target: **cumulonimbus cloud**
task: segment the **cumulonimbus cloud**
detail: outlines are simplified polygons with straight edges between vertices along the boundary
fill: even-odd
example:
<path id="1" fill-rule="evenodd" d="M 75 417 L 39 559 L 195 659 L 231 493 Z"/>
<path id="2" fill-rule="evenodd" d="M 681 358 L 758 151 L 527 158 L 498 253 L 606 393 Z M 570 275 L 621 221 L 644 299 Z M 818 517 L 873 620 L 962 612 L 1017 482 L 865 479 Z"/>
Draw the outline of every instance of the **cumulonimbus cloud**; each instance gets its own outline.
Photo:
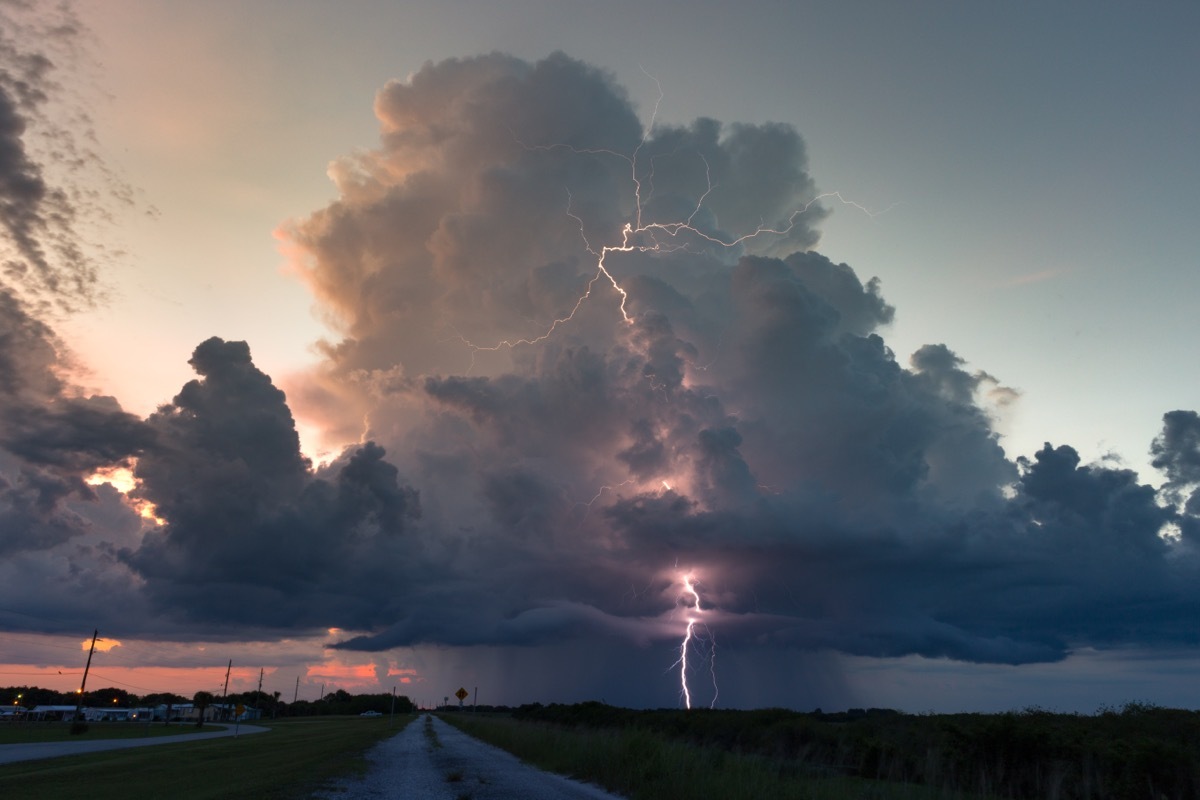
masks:
<path id="1" fill-rule="evenodd" d="M 1073 448 L 1058 443 L 1021 458 L 1005 453 L 982 398 L 999 384 L 940 342 L 899 360 L 884 339 L 894 312 L 879 283 L 816 252 L 822 208 L 798 132 L 782 125 L 725 125 L 705 118 L 683 126 L 650 126 L 608 75 L 559 53 L 535 64 L 495 54 L 431 64 L 379 91 L 380 145 L 334 165 L 339 199 L 282 230 L 295 268 L 335 330 L 311 373 L 280 388 L 253 364 L 249 344 L 210 339 L 192 354 L 198 377 L 149 419 L 127 424 L 124 450 L 101 437 L 49 454 L 27 438 L 8 441 L 9 454 L 81 472 L 99 458 L 136 457 L 137 497 L 152 504 L 163 523 L 106 550 L 104 563 L 130 577 L 128 606 L 147 629 L 194 626 L 229 637 L 337 627 L 354 631 L 341 647 L 367 651 L 419 645 L 559 647 L 586 636 L 637 649 L 679 635 L 680 577 L 691 572 L 721 641 L 765 658 L 819 649 L 882 657 L 912 654 L 1011 664 L 1060 659 L 1079 646 L 1187 643 L 1200 594 L 1195 553 L 1198 426 L 1194 412 L 1171 411 L 1153 448 L 1169 483 L 1158 491 L 1127 470 L 1081 463 Z M 300 451 L 293 412 L 346 447 L 333 463 L 315 470 Z M 46 532 L 45 548 L 62 547 L 63 537 Z"/>
<path id="2" fill-rule="evenodd" d="M 1191 542 L 1161 536 L 1182 518 L 1127 471 L 1080 465 L 1071 447 L 1048 447 L 1027 460 L 1005 455 L 980 396 L 997 385 L 942 344 L 926 345 L 902 366 L 882 338 L 893 315 L 879 285 L 813 251 L 821 210 L 800 137 L 786 125 L 726 126 L 712 120 L 649 128 L 606 74 L 559 54 L 533 64 L 498 55 L 429 64 L 408 81 L 390 83 L 377 97 L 382 145 L 338 164 L 339 200 L 287 228 L 298 271 L 342 332 L 309 382 L 292 386 L 297 407 L 339 436 L 367 429 L 420 492 L 426 514 L 419 526 L 448 557 L 433 574 L 455 588 L 452 605 L 430 580 L 429 597 L 383 631 L 347 643 L 363 649 L 442 641 L 491 643 L 537 609 L 590 608 L 613 618 L 655 620 L 673 607 L 674 564 L 693 565 L 726 612 L 726 636 L 787 646 L 883 655 L 914 653 L 1010 663 L 1061 658 L 1072 646 L 1120 641 L 1114 621 L 1144 607 L 1144 636 L 1168 641 L 1181 620 L 1169 610 L 1190 604 Z"/>

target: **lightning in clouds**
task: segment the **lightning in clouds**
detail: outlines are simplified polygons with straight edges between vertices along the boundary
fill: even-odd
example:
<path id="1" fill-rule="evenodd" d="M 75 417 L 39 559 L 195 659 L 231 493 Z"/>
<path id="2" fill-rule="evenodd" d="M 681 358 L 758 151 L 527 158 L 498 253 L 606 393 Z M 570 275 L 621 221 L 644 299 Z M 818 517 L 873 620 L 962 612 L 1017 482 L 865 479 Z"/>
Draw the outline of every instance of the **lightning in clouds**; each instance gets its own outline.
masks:
<path id="1" fill-rule="evenodd" d="M 608 283 L 620 298 L 619 311 L 626 325 L 635 322 L 627 308 L 628 292 L 609 269 L 605 261 L 613 254 L 664 254 L 691 249 L 689 239 L 730 250 L 760 237 L 786 237 L 794 231 L 803 217 L 822 200 L 835 199 L 843 205 L 853 207 L 872 219 L 893 209 L 896 203 L 880 211 L 873 211 L 858 202 L 847 199 L 838 191 L 819 193 L 791 211 L 782 227 L 760 224 L 751 231 L 732 237 L 706 232 L 695 224 L 696 217 L 705 209 L 705 202 L 715 189 L 709 162 L 701 152 L 695 154 L 703 166 L 705 186 L 687 217 L 668 222 L 644 222 L 644 180 L 653 194 L 654 159 L 645 177 L 639 173 L 639 156 L 653 132 L 663 95 L 659 85 L 659 95 L 641 141 L 630 156 L 605 148 L 578 148 L 567 144 L 527 145 L 517 140 L 518 144 L 528 151 L 545 151 L 562 150 L 578 156 L 608 156 L 627 162 L 634 204 L 632 218 L 621 227 L 619 242 L 595 246 L 587 236 L 584 220 L 572 208 L 573 195 L 568 188 L 566 215 L 577 223 L 585 251 L 595 258 L 595 272 L 568 313 L 553 320 L 538 336 L 503 339 L 492 345 L 477 345 L 461 334 L 458 338 L 473 352 L 492 352 L 545 342 L 561 326 L 571 322 L 580 309 L 591 297 L 598 284 Z"/>
<path id="2" fill-rule="evenodd" d="M 727 124 L 703 117 L 678 127 L 643 121 L 608 75 L 559 53 L 537 64 L 493 54 L 432 64 L 379 92 L 375 106 L 382 128 L 379 149 L 347 157 L 332 171 L 340 196 L 285 230 L 296 268 L 337 330 L 317 368 L 282 394 L 251 368 L 248 351 L 205 346 L 196 358 L 202 380 L 181 394 L 174 412 L 150 420 L 166 448 L 137 459 L 144 492 L 170 521 L 127 557 L 159 608 L 218 623 L 233 609 L 261 625 L 334 624 L 348 633 L 338 648 L 376 652 L 400 647 L 490 647 L 515 688 L 537 668 L 571 683 L 557 697 L 605 696 L 594 688 L 615 680 L 649 706 L 682 691 L 681 705 L 707 706 L 713 628 L 720 627 L 722 704 L 819 705 L 817 682 L 793 680 L 815 651 L 1014 663 L 1063 658 L 1070 641 L 1102 644 L 1113 626 L 1098 613 L 1064 635 L 1058 606 L 1031 607 L 1024 586 L 1079 590 L 1079 602 L 1119 616 L 1132 608 L 1185 608 L 1192 598 L 1169 587 L 1193 585 L 1156 532 L 1176 520 L 1186 543 L 1194 529 L 1123 473 L 1080 465 L 1073 451 L 1050 448 L 1020 465 L 1007 458 L 980 398 L 992 382 L 944 345 L 928 345 L 901 362 L 883 340 L 894 313 L 879 284 L 816 252 L 818 220 L 838 204 L 878 217 L 839 192 L 821 194 L 809 174 L 803 139 L 788 124 Z M 291 408 L 318 424 L 330 443 L 363 442 L 311 478 L 291 432 Z M 255 553 L 285 553 L 288 564 L 268 577 L 248 568 L 247 542 Z M 1170 641 L 1177 618 L 1128 617 Z M 1163 451 L 1180 454 L 1194 422 L 1182 419 Z M 191 590 L 214 581 L 230 587 L 218 604 Z M 678 562 L 720 570 L 723 592 L 712 594 L 707 571 L 679 569 Z M 1126 568 L 1139 577 L 1114 596 L 1108 576 Z M 1179 497 L 1197 483 L 1186 459 L 1179 465 Z M 965 564 L 997 579 L 967 584 L 957 578 Z M 1093 577 L 1079 587 L 1079 558 Z M 630 584 L 660 591 L 624 593 Z"/>
<path id="3" fill-rule="evenodd" d="M 619 239 L 601 245 L 590 239 L 584 217 L 574 207 L 574 196 L 568 187 L 565 215 L 576 224 L 584 250 L 594 258 L 594 271 L 567 314 L 555 318 L 536 336 L 500 340 L 492 345 L 478 345 L 462 335 L 457 336 L 472 352 L 470 369 L 474 369 L 474 354 L 540 344 L 551 338 L 561 327 L 570 323 L 593 294 L 607 283 L 619 299 L 618 309 L 622 322 L 629 327 L 637 321 L 627 306 L 629 293 L 609 267 L 609 256 L 641 254 L 653 257 L 685 251 L 696 253 L 705 246 L 731 251 L 761 237 L 785 238 L 794 231 L 805 215 L 823 200 L 834 199 L 873 218 L 895 206 L 876 213 L 836 191 L 819 193 L 792 209 L 780 226 L 761 224 L 741 235 L 724 235 L 706 230 L 697 223 L 715 189 L 711 165 L 702 152 L 695 151 L 697 173 L 702 172 L 703 187 L 688 210 L 671 221 L 648 221 L 646 205 L 654 195 L 655 158 L 651 156 L 647 167 L 640 159 L 654 131 L 663 95 L 659 81 L 648 75 L 658 87 L 658 98 L 638 144 L 629 155 L 607 148 L 582 148 L 563 143 L 530 145 L 520 141 L 509 129 L 515 142 L 528 153 L 562 151 L 573 156 L 614 158 L 627 164 L 627 190 L 634 198 L 630 218 L 620 226 Z M 718 694 L 715 666 L 715 643 L 703 620 L 704 611 L 693 574 L 687 573 L 681 579 L 689 613 L 676 664 L 679 668 L 681 693 L 685 706 L 691 709 L 692 695 L 689 685 L 689 653 L 703 641 L 709 644 L 707 658 L 713 682 L 712 706 Z M 605 491 L 615 490 L 606 484 L 585 505 L 589 510 Z M 659 483 L 665 493 L 674 493 L 673 483 L 663 478 Z M 626 486 L 634 481 L 626 480 L 617 486 Z M 530 238 L 538 234 L 530 230 Z"/>

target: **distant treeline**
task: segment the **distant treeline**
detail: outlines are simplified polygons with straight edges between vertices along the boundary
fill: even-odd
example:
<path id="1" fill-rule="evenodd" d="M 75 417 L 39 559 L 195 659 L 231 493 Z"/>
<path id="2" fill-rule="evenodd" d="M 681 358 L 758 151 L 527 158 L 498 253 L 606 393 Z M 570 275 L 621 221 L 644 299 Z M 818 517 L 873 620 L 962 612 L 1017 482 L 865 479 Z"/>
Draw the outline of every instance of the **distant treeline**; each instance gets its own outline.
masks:
<path id="1" fill-rule="evenodd" d="M 391 712 L 393 696 L 389 693 L 352 695 L 342 689 L 325 695 L 321 700 L 289 703 L 282 701 L 278 692 L 270 693 L 255 691 L 229 694 L 225 702 L 232 705 L 242 704 L 249 708 L 261 709 L 263 717 L 273 717 L 360 714 L 366 711 Z M 171 693 L 159 693 L 137 695 L 113 686 L 84 692 L 82 705 L 93 708 L 104 707 L 116 707 L 129 708 L 193 703 L 193 698 Z M 0 688 L 0 705 L 10 708 L 17 706 L 31 709 L 39 705 L 75 705 L 79 697 L 78 692 L 65 692 L 28 686 Z M 407 696 L 397 695 L 395 699 L 395 713 L 411 713 L 416 707 Z M 214 700 L 221 702 L 219 694 Z"/>
<path id="2" fill-rule="evenodd" d="M 697 745 L 763 756 L 832 773 L 925 785 L 949 792 L 1008 798 L 1104 799 L 1147 798 L 1177 800 L 1200 798 L 1200 712 L 1162 708 L 1136 703 L 1090 715 L 1062 714 L 1036 709 L 998 714 L 912 715 L 885 709 L 858 709 L 837 713 L 802 713 L 778 709 L 747 711 L 715 710 L 628 710 L 593 702 L 574 705 L 524 705 L 512 711 L 515 718 L 570 727 L 636 729 Z"/>

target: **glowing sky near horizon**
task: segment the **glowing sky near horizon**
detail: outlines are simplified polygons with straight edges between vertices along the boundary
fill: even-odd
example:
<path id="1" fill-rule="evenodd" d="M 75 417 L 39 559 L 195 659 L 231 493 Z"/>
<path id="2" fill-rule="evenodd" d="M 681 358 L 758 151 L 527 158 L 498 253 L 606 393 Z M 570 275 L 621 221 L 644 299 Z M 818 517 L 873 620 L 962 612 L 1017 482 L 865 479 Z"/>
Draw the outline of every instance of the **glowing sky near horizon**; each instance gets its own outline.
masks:
<path id="1" fill-rule="evenodd" d="M 458 685 L 519 675 L 569 693 L 572 672 L 588 692 L 622 684 L 603 670 L 604 636 L 637 642 L 635 673 L 663 679 L 608 701 L 671 705 L 670 551 L 692 538 L 708 570 L 731 552 L 727 570 L 708 578 L 704 609 L 739 632 L 713 630 L 728 677 L 720 687 L 735 704 L 772 702 L 729 686 L 765 676 L 808 675 L 782 702 L 921 709 L 1051 705 L 1073 674 L 1094 692 L 1079 691 L 1065 704 L 1086 710 L 1154 685 L 1165 703 L 1200 705 L 1178 665 L 1197 656 L 1170 627 L 1196 602 L 1190 593 L 1153 598 L 1162 626 L 1147 633 L 1145 619 L 1120 620 L 1133 634 L 1081 623 L 1091 592 L 1141 581 L 1174 587 L 1188 576 L 1151 561 L 1140 580 L 1088 566 L 1079 604 L 1068 609 L 1030 600 L 1036 620 L 1026 641 L 1014 585 L 1070 586 L 1069 546 L 979 544 L 1003 538 L 999 521 L 977 534 L 904 548 L 930 527 L 943 526 L 978 485 L 1007 483 L 1046 443 L 1071 446 L 1086 464 L 1133 468 L 1162 502 L 1190 476 L 1151 468 L 1150 444 L 1163 430 L 1163 413 L 1200 407 L 1200 385 L 1190 369 L 1200 291 L 1194 193 L 1200 109 L 1191 101 L 1197 11 L 1170 4 L 1157 13 L 1052 7 L 1018 12 L 934 4 L 257 2 L 195 5 L 136 0 L 79 3 L 87 53 L 61 78 L 78 91 L 91 113 L 103 160 L 134 190 L 133 202 L 98 230 L 119 257 L 106 261 L 96 308 L 54 322 L 81 365 L 73 380 L 145 420 L 198 375 L 188 361 L 209 337 L 248 343 L 254 366 L 285 392 L 302 447 L 339 488 L 340 450 L 366 433 L 386 447 L 352 464 L 376 488 L 396 463 L 396 495 L 348 527 L 419 531 L 420 547 L 381 545 L 374 557 L 412 560 L 393 579 L 411 589 L 348 598 L 346 586 L 384 580 L 361 551 L 330 556 L 348 578 L 325 584 L 302 576 L 306 602 L 234 629 L 235 601 L 268 606 L 288 592 L 284 581 L 256 600 L 253 576 L 231 578 L 230 607 L 197 616 L 189 592 L 220 574 L 215 564 L 189 570 L 190 539 L 201 528 L 173 482 L 150 479 L 139 509 L 163 515 L 161 547 L 104 513 L 91 522 L 116 529 L 104 556 L 138 572 L 156 614 L 135 633 L 101 632 L 155 654 L 157 674 L 107 651 L 109 674 L 141 689 L 196 680 L 179 631 L 192 627 L 221 668 L 230 655 L 254 682 L 266 665 L 285 700 L 296 677 L 364 691 L 412 680 L 414 700 Z M 711 381 L 720 410 L 694 399 L 679 413 L 621 393 L 621 409 L 655 408 L 632 429 L 598 426 L 575 446 L 552 437 L 580 428 L 528 398 L 582 384 L 603 370 L 568 350 L 610 341 L 611 302 L 587 307 L 579 338 L 500 354 L 477 353 L 454 338 L 535 336 L 589 271 L 579 230 L 605 243 L 623 172 L 604 159 L 498 152 L 503 137 L 453 104 L 455 92 L 518 66 L 478 54 L 508 53 L 526 65 L 558 52 L 611 75 L 612 97 L 570 64 L 548 81 L 573 82 L 614 107 L 596 138 L 634 142 L 626 110 L 647 124 L 662 89 L 657 131 L 682 131 L 703 116 L 733 126 L 789 125 L 801 138 L 812 195 L 836 191 L 876 214 L 836 202 L 811 226 L 813 249 L 862 281 L 837 332 L 866 340 L 875 332 L 914 379 L 913 403 L 934 420 L 996 433 L 1006 461 L 966 436 L 927 447 L 924 462 L 943 483 L 901 497 L 893 476 L 844 460 L 798 465 L 780 453 L 814 441 L 786 431 L 781 386 L 722 357 L 724 335 L 774 358 L 768 335 L 747 322 L 725 322 L 750 307 L 767 316 L 769 288 L 789 281 L 766 262 L 738 273 L 738 300 L 710 300 L 723 291 L 715 256 L 701 279 L 680 260 L 617 262 L 642 293 L 639 309 L 662 312 L 688 366 L 680 391 Z M 7 611 L 0 673 L 48 675 L 77 666 L 58 649 L 76 622 L 91 630 L 67 601 Z M 730 537 L 741 531 L 773 548 L 772 519 L 802 517 L 814 541 L 839 532 L 879 560 L 859 559 L 833 545 L 796 573 L 799 590 L 752 577 L 772 571 Z M 424 109 L 432 123 L 461 124 L 480 164 L 457 163 L 427 140 L 381 144 L 382 126 Z M 505 264 L 538 260 L 525 307 L 498 306 L 518 293 L 498 277 L 481 299 L 465 296 L 494 240 Z M 939 586 L 967 587 L 974 579 L 1007 599 L 993 619 L 960 614 L 945 594 L 925 597 L 927 567 Z M 405 235 L 438 258 L 437 294 L 416 281 L 372 282 L 394 265 L 381 241 L 396 233 L 395 264 L 413 267 Z M 296 554 L 287 540 L 247 530 L 257 568 L 287 572 Z M 648 369 L 666 367 L 668 335 L 649 328 L 603 364 L 644 356 Z M 657 142 L 664 184 L 689 201 L 699 189 L 695 162 L 670 162 L 666 134 Z M 338 608 L 364 650 L 329 650 L 323 608 Z M 533 135 L 555 130 L 553 108 L 507 99 Z M 737 455 L 746 455 L 760 501 L 780 505 L 745 513 Z M 867 391 L 838 388 L 796 414 L 847 408 Z M 609 592 L 621 555 L 663 557 Z M 1047 566 L 996 578 L 989 566 L 1034 552 Z M 670 504 L 695 523 L 651 541 L 649 523 L 669 519 Z M 204 357 L 212 384 L 242 353 L 214 347 Z M 826 515 L 828 497 L 858 498 L 871 512 Z M 628 438 L 616 461 L 595 462 L 584 451 L 608 452 L 608 435 Z M 269 464 L 307 487 L 293 453 Z M 890 513 L 900 532 L 856 539 Z M 754 197 L 733 168 L 717 189 Z M 185 467 L 158 456 L 142 463 L 161 477 Z M 598 639 L 573 648 L 560 632 L 573 625 Z M 826 449 L 861 430 L 832 421 Z M 328 501 L 330 526 L 353 504 L 343 494 Z M 454 604 L 485 610 L 478 627 L 467 626 Z M 423 76 L 432 92 L 383 92 Z M 165 414 L 154 422 L 159 436 L 185 436 Z M 1030 483 L 1026 495 L 1050 503 L 1050 482 Z M 31 573 L 26 558 L 0 550 L 10 567 Z M 703 224 L 735 224 L 735 204 Z M 515 445 L 524 424 L 549 430 Z M 537 223 L 534 233 L 491 223 Z M 404 180 L 428 167 L 430 185 Z M 261 386 L 252 396 L 265 405 L 275 396 Z"/>

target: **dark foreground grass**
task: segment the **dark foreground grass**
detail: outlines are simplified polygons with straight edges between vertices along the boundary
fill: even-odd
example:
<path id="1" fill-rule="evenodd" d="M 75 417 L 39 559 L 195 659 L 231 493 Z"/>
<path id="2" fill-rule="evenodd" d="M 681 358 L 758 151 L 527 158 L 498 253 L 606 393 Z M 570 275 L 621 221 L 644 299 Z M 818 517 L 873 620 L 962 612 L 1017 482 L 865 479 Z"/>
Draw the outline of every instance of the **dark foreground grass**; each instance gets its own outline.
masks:
<path id="1" fill-rule="evenodd" d="M 62 722 L 25 722 L 0 724 L 0 745 L 8 744 L 69 741 L 83 741 L 113 739 L 134 739 L 219 731 L 224 728 L 208 724 L 201 728 L 193 724 L 182 723 L 166 725 L 160 722 L 156 724 L 146 724 L 127 722 L 87 723 L 88 730 L 81 734 L 70 734 L 71 724 Z"/>
<path id="2" fill-rule="evenodd" d="M 414 718 L 410 715 L 390 719 L 318 718 L 261 723 L 272 730 L 264 733 L 95 754 L 0 765 L 0 798 L 36 797 L 40 800 L 127 800 L 131 797 L 161 797 L 176 800 L 240 799 L 287 800 L 306 797 L 333 778 L 365 771 L 365 752 L 376 742 L 398 732 Z"/>
<path id="3" fill-rule="evenodd" d="M 480 714 L 445 714 L 441 718 L 469 734 L 497 746 L 536 766 L 596 784 L 633 800 L 839 800 L 939 800 L 962 797 L 912 785 L 840 776 L 818 772 L 798 763 L 677 742 L 643 730 L 581 729 L 515 720 L 507 716 Z"/>

